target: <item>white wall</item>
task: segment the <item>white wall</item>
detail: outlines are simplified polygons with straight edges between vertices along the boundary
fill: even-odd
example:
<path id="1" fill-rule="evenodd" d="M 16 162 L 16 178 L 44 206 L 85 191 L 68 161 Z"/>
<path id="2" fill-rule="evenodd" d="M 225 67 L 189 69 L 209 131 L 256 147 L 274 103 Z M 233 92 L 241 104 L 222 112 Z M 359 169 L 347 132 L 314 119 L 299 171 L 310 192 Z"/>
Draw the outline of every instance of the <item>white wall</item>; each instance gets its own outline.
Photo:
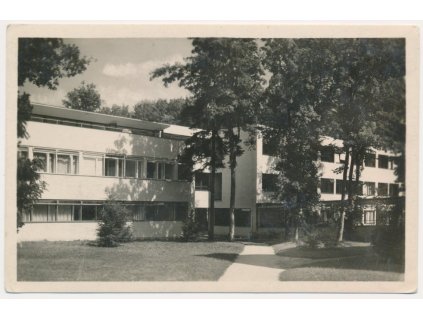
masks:
<path id="1" fill-rule="evenodd" d="M 110 177 L 80 176 L 76 175 L 61 175 L 43 173 L 41 179 L 47 182 L 47 189 L 42 196 L 43 199 L 75 200 L 103 200 L 107 199 L 107 193 L 113 194 L 116 199 L 123 200 L 146 201 L 162 201 L 185 202 L 190 201 L 190 183 L 183 181 L 149 180 L 129 179 Z"/>
<path id="2" fill-rule="evenodd" d="M 68 126 L 28 121 L 27 125 L 27 129 L 30 135 L 28 139 L 22 140 L 22 146 L 44 147 L 56 149 L 76 150 L 89 152 L 108 153 L 117 153 L 129 155 L 157 158 L 176 159 L 178 154 L 179 148 L 183 142 L 179 140 L 173 140 L 162 138 L 109 131 L 86 128 Z"/>
<path id="3" fill-rule="evenodd" d="M 41 241 L 43 240 L 52 241 L 96 240 L 97 236 L 96 231 L 98 227 L 98 222 L 64 222 L 62 223 L 27 223 L 19 230 L 18 237 L 18 242 L 29 241 Z M 178 238 L 182 233 L 182 222 L 178 221 L 145 221 L 141 222 L 133 222 L 129 223 L 133 230 L 134 238 Z"/>
<path id="4" fill-rule="evenodd" d="M 62 241 L 85 240 L 96 240 L 96 230 L 99 225 L 95 222 L 74 222 L 72 223 L 27 223 L 18 231 L 18 241 L 40 241 L 44 240 L 53 241 Z"/>

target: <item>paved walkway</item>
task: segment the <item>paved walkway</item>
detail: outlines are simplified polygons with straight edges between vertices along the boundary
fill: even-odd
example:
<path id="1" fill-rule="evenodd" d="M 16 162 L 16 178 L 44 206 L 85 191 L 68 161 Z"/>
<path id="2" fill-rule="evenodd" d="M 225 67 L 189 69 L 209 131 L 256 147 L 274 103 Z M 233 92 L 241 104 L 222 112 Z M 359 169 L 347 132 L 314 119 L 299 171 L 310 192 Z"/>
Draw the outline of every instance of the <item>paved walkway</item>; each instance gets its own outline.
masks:
<path id="1" fill-rule="evenodd" d="M 233 264 L 229 266 L 219 280 L 220 281 L 279 281 L 279 274 L 285 270 L 280 268 L 280 258 L 274 254 L 274 250 L 271 246 L 257 245 L 245 245 L 243 250 L 235 260 Z"/>

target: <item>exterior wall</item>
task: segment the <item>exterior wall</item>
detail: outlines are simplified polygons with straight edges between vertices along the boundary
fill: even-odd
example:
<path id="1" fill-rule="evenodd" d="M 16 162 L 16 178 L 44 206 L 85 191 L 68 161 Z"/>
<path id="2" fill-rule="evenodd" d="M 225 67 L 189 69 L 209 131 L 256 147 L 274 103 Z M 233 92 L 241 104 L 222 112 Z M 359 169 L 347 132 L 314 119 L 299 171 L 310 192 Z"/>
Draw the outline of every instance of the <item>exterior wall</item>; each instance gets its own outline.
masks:
<path id="1" fill-rule="evenodd" d="M 196 190 L 194 195 L 195 197 L 195 208 L 208 208 L 209 206 L 209 202 L 210 192 L 206 190 Z"/>
<path id="2" fill-rule="evenodd" d="M 269 192 L 263 191 L 262 186 L 262 174 L 273 174 L 277 172 L 274 169 L 276 162 L 276 158 L 271 156 L 265 155 L 263 153 L 263 137 L 259 134 L 256 141 L 256 147 L 257 151 L 256 153 L 257 167 L 256 190 L 256 201 L 258 204 L 263 203 L 277 203 L 278 201 L 273 198 L 273 192 Z"/>
<path id="3" fill-rule="evenodd" d="M 43 194 L 42 199 L 77 200 L 107 200 L 107 194 L 112 194 L 117 200 L 138 201 L 157 201 L 188 202 L 190 199 L 190 183 L 182 181 L 152 180 L 145 180 L 110 177 L 82 176 L 76 175 L 60 175 L 43 173 L 41 178 L 47 182 L 47 189 Z"/>
<path id="4" fill-rule="evenodd" d="M 378 183 L 390 183 L 392 184 L 396 182 L 396 177 L 393 169 L 378 168 L 378 164 L 376 162 L 376 167 L 365 167 L 361 172 L 360 181 L 365 182 L 374 182 L 377 189 Z M 332 171 L 337 168 L 341 167 L 342 165 L 339 161 L 338 156 L 335 156 L 335 162 L 321 162 L 322 168 L 322 178 L 335 179 L 342 179 L 342 174 L 337 174 Z M 341 199 L 341 194 L 337 194 L 335 193 L 331 194 L 325 193 L 321 193 L 321 201 L 333 201 Z M 376 157 L 379 155 L 393 155 L 383 151 L 375 151 Z"/>
<path id="5" fill-rule="evenodd" d="M 256 150 L 247 146 L 242 143 L 242 147 L 244 151 L 243 155 L 237 158 L 236 177 L 236 185 L 235 208 L 238 209 L 250 209 L 251 221 L 252 226 L 255 227 L 256 221 L 256 191 L 255 187 L 257 175 L 256 170 Z M 230 204 L 230 185 L 231 187 L 230 171 L 229 166 L 216 171 L 222 173 L 222 200 L 215 200 L 215 208 L 229 208 Z M 195 208 L 209 208 L 209 191 L 197 190 L 195 192 Z M 235 227 L 235 236 L 249 236 L 251 231 L 250 228 Z M 229 228 L 216 226 L 215 229 L 217 235 L 225 235 L 229 233 Z M 241 133 L 242 140 L 247 140 L 248 135 L 245 131 Z M 225 158 L 225 163 L 228 163 L 228 158 Z"/>
<path id="6" fill-rule="evenodd" d="M 64 222 L 62 223 L 27 223 L 19 230 L 18 237 L 18 242 L 29 241 L 40 241 L 44 240 L 51 241 L 63 241 L 86 240 L 97 240 L 96 231 L 98 227 L 98 222 L 80 222 L 68 223 Z M 130 223 L 133 230 L 134 237 L 139 239 L 148 238 L 178 238 L 182 233 L 182 222 L 176 221 L 158 221 L 152 222 L 146 221 L 144 222 L 132 222 Z"/>
<path id="7" fill-rule="evenodd" d="M 236 177 L 236 189 L 235 208 L 247 208 L 252 210 L 255 209 L 255 194 L 256 190 L 254 186 L 256 182 L 256 149 L 249 149 L 246 145 L 242 144 L 242 147 L 244 151 L 243 155 L 237 158 Z M 230 201 L 230 187 L 231 183 L 230 176 L 230 171 L 229 167 L 227 167 L 218 172 L 222 172 L 222 200 L 218 201 L 215 201 L 215 208 L 228 208 Z M 241 136 L 242 140 L 247 140 L 248 133 L 242 132 Z M 225 158 L 225 163 L 228 163 L 228 158 Z"/>
<path id="8" fill-rule="evenodd" d="M 182 141 L 155 137 L 138 135 L 127 133 L 61 125 L 28 121 L 27 127 L 30 137 L 22 140 L 22 146 L 43 147 L 57 149 L 62 149 L 89 152 L 123 154 L 137 156 L 155 158 L 165 158 L 171 160 L 176 160 Z"/>
<path id="9" fill-rule="evenodd" d="M 158 158 L 169 160 L 176 160 L 182 141 L 124 133 L 44 123 L 28 121 L 27 126 L 30 138 L 22 140 L 22 146 L 66 150 L 78 152 L 81 158 L 83 152 L 106 154 L 111 154 L 115 153 L 141 157 Z M 191 196 L 189 183 L 184 181 L 156 180 L 83 175 L 84 171 L 83 161 L 79 159 L 79 171 L 77 175 L 50 173 L 41 173 L 43 180 L 47 182 L 47 190 L 42 194 L 42 199 L 75 200 L 105 200 L 108 194 L 113 194 L 117 199 L 124 200 L 151 201 L 171 201 L 175 202 L 190 201 Z"/>
<path id="10" fill-rule="evenodd" d="M 18 241 L 40 241 L 44 240 L 53 241 L 62 241 L 85 240 L 96 240 L 96 230 L 99 225 L 95 222 L 78 222 L 72 223 L 68 223 L 27 223 L 19 230 L 18 237 Z"/>

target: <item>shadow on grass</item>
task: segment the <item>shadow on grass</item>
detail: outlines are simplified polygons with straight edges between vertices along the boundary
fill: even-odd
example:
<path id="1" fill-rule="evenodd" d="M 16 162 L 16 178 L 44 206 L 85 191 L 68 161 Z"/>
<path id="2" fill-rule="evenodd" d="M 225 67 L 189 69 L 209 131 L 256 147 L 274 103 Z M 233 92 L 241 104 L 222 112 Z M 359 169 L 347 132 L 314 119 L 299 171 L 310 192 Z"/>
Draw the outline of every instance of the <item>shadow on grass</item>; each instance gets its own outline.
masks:
<path id="1" fill-rule="evenodd" d="M 385 272 L 400 273 L 404 273 L 404 265 L 384 260 L 376 255 L 371 247 L 357 247 L 339 248 L 317 249 L 310 249 L 298 247 L 284 250 L 275 255 L 240 255 L 236 258 L 237 254 L 216 253 L 197 255 L 198 256 L 208 257 L 223 260 L 233 261 L 242 264 L 272 268 L 278 268 L 288 270 L 302 268 L 311 268 L 350 270 L 381 271 Z"/>
<path id="2" fill-rule="evenodd" d="M 206 257 L 215 259 L 228 261 L 233 262 L 237 258 L 238 254 L 234 253 L 213 253 L 209 254 L 196 255 L 194 256 L 201 257 Z"/>

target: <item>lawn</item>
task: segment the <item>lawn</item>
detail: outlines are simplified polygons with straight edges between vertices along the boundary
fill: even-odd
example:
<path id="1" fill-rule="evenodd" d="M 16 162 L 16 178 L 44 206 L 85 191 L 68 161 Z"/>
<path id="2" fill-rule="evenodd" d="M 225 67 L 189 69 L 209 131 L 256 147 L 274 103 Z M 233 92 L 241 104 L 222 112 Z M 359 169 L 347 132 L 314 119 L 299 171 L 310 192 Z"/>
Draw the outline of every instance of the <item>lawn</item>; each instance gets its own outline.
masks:
<path id="1" fill-rule="evenodd" d="M 335 248 L 311 249 L 303 247 L 298 247 L 283 249 L 274 248 L 280 259 L 280 267 L 286 270 L 282 272 L 279 277 L 281 281 L 398 281 L 404 279 L 404 268 L 403 264 L 399 264 L 392 261 L 382 259 L 374 252 L 371 246 L 362 245 L 356 246 L 352 245 Z"/>
<path id="2" fill-rule="evenodd" d="M 160 241 L 146 241 L 126 243 L 116 248 L 105 248 L 93 246 L 83 241 L 61 242 L 25 242 L 18 246 L 18 281 L 216 281 L 233 261 L 244 246 L 240 243 L 218 242 L 198 242 L 192 243 Z M 218 258 L 208 256 L 217 254 L 226 256 Z"/>

